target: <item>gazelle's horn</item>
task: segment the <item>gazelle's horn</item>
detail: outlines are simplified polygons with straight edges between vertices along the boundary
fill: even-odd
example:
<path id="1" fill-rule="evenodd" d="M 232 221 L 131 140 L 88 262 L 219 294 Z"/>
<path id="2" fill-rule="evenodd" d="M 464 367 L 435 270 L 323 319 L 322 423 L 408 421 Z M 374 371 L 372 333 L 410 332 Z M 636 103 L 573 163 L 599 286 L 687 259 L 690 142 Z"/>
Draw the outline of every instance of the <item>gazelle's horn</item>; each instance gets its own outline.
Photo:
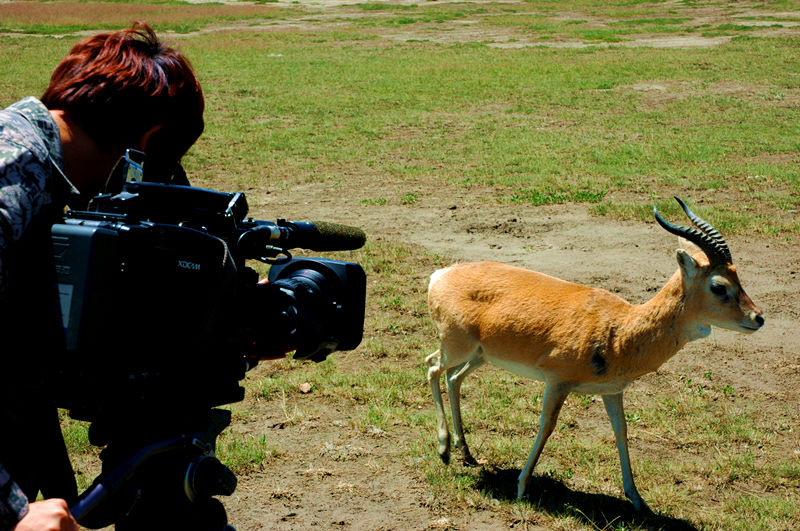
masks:
<path id="1" fill-rule="evenodd" d="M 664 220 L 657 211 L 657 207 L 654 206 L 654 215 L 658 223 L 666 230 L 671 233 L 684 238 L 695 244 L 702 249 L 709 259 L 711 263 L 732 263 L 732 259 L 730 251 L 724 239 L 714 227 L 693 213 L 680 198 L 674 197 L 678 202 L 688 217 L 698 228 L 693 228 L 676 225 Z"/>

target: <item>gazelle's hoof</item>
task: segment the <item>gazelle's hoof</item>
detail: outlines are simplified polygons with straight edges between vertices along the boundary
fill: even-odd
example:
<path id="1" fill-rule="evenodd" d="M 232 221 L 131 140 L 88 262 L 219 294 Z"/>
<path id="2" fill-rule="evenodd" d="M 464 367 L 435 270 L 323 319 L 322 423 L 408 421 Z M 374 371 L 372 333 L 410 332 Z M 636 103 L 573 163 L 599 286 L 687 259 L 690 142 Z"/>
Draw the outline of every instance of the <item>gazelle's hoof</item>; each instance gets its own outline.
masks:
<path id="1" fill-rule="evenodd" d="M 450 461 L 450 452 L 449 445 L 445 446 L 441 445 L 440 446 L 438 450 L 439 455 L 442 461 L 445 465 L 449 465 Z"/>
<path id="2" fill-rule="evenodd" d="M 468 452 L 466 452 L 466 453 L 462 455 L 462 461 L 464 465 L 469 466 L 476 466 L 479 464 L 477 460 Z"/>
<path id="3" fill-rule="evenodd" d="M 644 500 L 639 496 L 635 498 L 629 497 L 634 509 L 638 512 L 647 514 L 648 513 L 653 513 L 653 512 Z"/>

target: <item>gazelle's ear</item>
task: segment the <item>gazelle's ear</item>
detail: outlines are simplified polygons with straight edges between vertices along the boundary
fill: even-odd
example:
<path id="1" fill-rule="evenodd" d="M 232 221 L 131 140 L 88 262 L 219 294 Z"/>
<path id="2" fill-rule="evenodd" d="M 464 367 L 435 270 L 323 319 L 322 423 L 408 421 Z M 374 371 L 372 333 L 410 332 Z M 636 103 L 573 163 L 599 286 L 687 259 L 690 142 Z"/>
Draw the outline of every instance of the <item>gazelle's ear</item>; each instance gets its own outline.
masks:
<path id="1" fill-rule="evenodd" d="M 693 256 L 700 252 L 703 252 L 701 248 L 697 245 L 690 241 L 682 237 L 679 237 L 679 241 L 681 248 L 686 250 L 689 254 Z"/>
<path id="2" fill-rule="evenodd" d="M 698 264 L 686 250 L 682 249 L 677 249 L 677 260 L 685 278 L 692 279 L 696 277 L 699 273 L 701 268 Z"/>

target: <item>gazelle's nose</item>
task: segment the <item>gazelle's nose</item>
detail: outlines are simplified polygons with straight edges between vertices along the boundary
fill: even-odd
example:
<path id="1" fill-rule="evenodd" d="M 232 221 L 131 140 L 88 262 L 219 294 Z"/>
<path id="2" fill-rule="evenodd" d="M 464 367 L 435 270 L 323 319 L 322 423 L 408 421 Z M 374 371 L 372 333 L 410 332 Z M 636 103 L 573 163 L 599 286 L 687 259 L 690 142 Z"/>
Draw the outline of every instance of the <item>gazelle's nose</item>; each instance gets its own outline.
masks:
<path id="1" fill-rule="evenodd" d="M 758 325 L 759 328 L 763 326 L 765 322 L 765 319 L 762 313 L 751 312 L 751 320 Z"/>

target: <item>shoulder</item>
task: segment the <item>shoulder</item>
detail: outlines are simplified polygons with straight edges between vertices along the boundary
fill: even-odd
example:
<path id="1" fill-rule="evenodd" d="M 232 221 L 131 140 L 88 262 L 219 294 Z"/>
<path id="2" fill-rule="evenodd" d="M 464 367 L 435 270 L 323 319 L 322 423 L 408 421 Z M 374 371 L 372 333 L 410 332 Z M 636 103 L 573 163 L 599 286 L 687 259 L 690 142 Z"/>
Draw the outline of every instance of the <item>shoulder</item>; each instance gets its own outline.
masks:
<path id="1" fill-rule="evenodd" d="M 56 140 L 47 136 L 52 132 L 47 121 L 50 114 L 38 100 L 29 98 L 0 111 L 0 227 L 8 238 L 18 239 L 36 213 L 46 205 L 53 201 L 49 184 L 53 172 L 52 150 L 51 142 Z"/>
<path id="2" fill-rule="evenodd" d="M 34 177 L 40 172 L 43 178 L 51 173 L 50 164 L 60 162 L 62 156 L 60 138 L 57 125 L 44 105 L 38 100 L 31 97 L 22 100 L 0 111 L 0 185 L 17 181 L 19 171 Z"/>
<path id="3" fill-rule="evenodd" d="M 55 162 L 60 162 L 62 158 L 61 142 L 58 127 L 46 107 L 36 98 L 28 97 L 0 111 L 0 164 L 10 159 L 17 159 L 21 154 L 26 153 L 43 164 L 51 159 Z"/>

